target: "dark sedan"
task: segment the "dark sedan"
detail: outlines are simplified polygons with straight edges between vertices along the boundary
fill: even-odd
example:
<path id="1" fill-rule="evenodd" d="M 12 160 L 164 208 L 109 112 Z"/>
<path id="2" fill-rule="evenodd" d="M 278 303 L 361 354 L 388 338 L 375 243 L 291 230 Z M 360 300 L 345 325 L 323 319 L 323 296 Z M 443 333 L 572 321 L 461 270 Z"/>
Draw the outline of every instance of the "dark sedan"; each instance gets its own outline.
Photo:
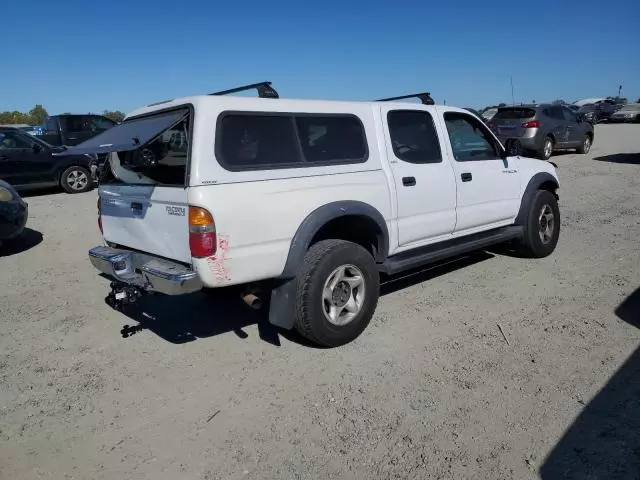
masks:
<path id="1" fill-rule="evenodd" d="M 99 166 L 97 157 L 88 155 L 58 156 L 60 152 L 64 151 L 66 147 L 55 147 L 33 136 L 14 128 L 0 127 L 0 178 L 10 183 L 18 190 L 22 190 L 60 186 L 68 193 L 79 193 L 87 191 L 93 187 Z"/>
<path id="2" fill-rule="evenodd" d="M 9 183 L 0 180 L 0 247 L 4 241 L 13 239 L 20 235 L 23 231 L 28 217 L 28 204 L 22 200 L 15 189 Z"/>

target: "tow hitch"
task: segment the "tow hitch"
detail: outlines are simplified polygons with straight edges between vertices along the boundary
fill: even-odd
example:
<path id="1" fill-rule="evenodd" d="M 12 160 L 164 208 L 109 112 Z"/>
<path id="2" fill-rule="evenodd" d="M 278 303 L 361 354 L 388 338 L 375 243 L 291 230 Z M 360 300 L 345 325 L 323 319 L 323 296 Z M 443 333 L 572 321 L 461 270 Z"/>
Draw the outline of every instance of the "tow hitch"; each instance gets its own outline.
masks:
<path id="1" fill-rule="evenodd" d="M 124 283 L 114 281 L 110 283 L 111 291 L 107 297 L 107 301 L 115 310 L 122 310 L 125 305 L 129 305 L 134 303 L 146 293 L 138 287 Z"/>

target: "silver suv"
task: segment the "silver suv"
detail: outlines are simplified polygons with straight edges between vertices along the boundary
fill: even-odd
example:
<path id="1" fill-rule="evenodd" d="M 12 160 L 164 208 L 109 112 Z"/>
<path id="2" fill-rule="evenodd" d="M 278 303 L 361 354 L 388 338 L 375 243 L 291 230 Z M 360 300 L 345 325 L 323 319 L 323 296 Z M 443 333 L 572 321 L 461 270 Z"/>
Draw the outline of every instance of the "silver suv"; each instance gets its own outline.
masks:
<path id="1" fill-rule="evenodd" d="M 506 107 L 501 107 L 489 123 L 493 131 L 512 154 L 518 154 L 522 151 L 532 151 L 540 158 L 546 160 L 550 158 L 554 150 L 575 149 L 580 153 L 588 153 L 594 140 L 594 132 L 593 125 L 564 105 L 547 104 Z"/>

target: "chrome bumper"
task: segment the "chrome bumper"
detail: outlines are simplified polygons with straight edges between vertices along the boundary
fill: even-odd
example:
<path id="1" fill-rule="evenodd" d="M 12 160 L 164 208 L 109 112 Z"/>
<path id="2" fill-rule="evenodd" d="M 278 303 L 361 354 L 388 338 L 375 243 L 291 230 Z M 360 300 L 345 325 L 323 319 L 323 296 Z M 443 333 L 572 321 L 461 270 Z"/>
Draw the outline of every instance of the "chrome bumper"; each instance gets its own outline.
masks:
<path id="1" fill-rule="evenodd" d="M 102 246 L 97 246 L 89 250 L 89 258 L 94 267 L 104 274 L 118 281 L 135 286 L 143 290 L 152 291 L 170 295 L 179 295 L 197 291 L 202 288 L 202 284 L 196 272 L 181 264 L 142 253 Z"/>

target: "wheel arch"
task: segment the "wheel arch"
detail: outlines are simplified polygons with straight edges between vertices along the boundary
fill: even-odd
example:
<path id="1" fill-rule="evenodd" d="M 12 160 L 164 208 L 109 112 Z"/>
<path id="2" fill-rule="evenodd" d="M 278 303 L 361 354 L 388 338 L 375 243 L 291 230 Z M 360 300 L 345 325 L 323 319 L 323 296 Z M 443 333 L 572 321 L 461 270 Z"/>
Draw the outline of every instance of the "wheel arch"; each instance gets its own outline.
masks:
<path id="1" fill-rule="evenodd" d="M 389 249 L 389 235 L 387 225 L 381 213 L 374 207 L 366 203 L 357 201 L 337 201 L 322 206 L 311 212 L 303 221 L 295 233 L 290 246 L 289 252 L 281 278 L 290 278 L 294 277 L 309 247 L 318 241 L 333 238 L 351 241 L 361 245 L 371 252 L 377 263 L 385 260 Z"/>
<path id="2" fill-rule="evenodd" d="M 557 179 L 547 172 L 540 172 L 531 177 L 523 194 L 521 201 L 519 210 L 514 223 L 517 225 L 524 225 L 528 211 L 528 207 L 533 199 L 536 192 L 540 190 L 545 190 L 550 192 L 558 199 L 559 197 L 557 193 L 559 186 Z"/>

